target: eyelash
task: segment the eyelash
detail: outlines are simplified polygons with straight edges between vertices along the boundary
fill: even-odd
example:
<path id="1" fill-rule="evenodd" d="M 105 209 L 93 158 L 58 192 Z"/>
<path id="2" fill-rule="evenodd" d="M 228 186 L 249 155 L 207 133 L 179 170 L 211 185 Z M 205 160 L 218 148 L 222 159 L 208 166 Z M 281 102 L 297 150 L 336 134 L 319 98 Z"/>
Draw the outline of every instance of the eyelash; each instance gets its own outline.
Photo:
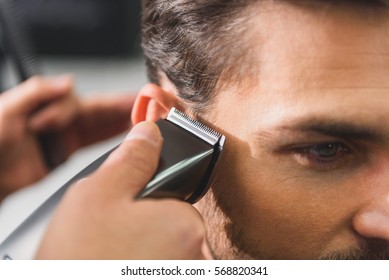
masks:
<path id="1" fill-rule="evenodd" d="M 328 142 L 293 149 L 292 151 L 295 158 L 298 163 L 306 167 L 322 171 L 328 171 L 340 168 L 346 164 L 347 164 L 351 150 L 348 146 L 340 142 Z M 333 149 L 335 152 L 334 156 L 322 157 L 318 151 L 321 148 L 326 148 Z"/>

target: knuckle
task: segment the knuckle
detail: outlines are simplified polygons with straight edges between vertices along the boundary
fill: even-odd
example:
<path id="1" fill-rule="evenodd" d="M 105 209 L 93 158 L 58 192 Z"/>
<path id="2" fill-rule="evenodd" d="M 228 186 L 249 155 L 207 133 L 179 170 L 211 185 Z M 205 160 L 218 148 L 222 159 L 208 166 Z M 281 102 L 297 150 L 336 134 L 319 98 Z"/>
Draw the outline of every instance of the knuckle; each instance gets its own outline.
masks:
<path id="1" fill-rule="evenodd" d="M 29 89 L 29 90 L 33 91 L 37 91 L 41 89 L 44 83 L 44 79 L 43 78 L 38 76 L 33 76 L 35 77 L 30 78 L 27 83 L 26 85 Z"/>
<path id="2" fill-rule="evenodd" d="M 68 196 L 77 195 L 77 194 L 82 187 L 83 187 L 84 183 L 85 180 L 88 180 L 86 179 L 82 179 L 72 184 L 66 192 L 66 193 Z"/>
<path id="3" fill-rule="evenodd" d="M 90 180 L 89 178 L 84 178 L 72 184 L 66 192 L 65 197 L 68 200 L 81 200 L 85 199 L 89 200 L 90 194 L 90 188 L 89 186 L 91 185 Z"/>
<path id="4" fill-rule="evenodd" d="M 186 230 L 181 232 L 181 236 L 177 237 L 183 242 L 181 242 L 183 251 L 187 255 L 198 255 L 198 252 L 201 251 L 201 246 L 205 238 L 205 231 L 195 223 L 192 223 L 184 228 Z"/>
<path id="5" fill-rule="evenodd" d="M 167 207 L 175 214 L 171 216 L 174 218 L 175 230 L 177 240 L 181 240 L 183 245 L 183 249 L 189 252 L 196 251 L 202 243 L 205 238 L 205 227 L 201 218 L 199 214 L 192 206 L 182 202 L 172 201 Z"/>

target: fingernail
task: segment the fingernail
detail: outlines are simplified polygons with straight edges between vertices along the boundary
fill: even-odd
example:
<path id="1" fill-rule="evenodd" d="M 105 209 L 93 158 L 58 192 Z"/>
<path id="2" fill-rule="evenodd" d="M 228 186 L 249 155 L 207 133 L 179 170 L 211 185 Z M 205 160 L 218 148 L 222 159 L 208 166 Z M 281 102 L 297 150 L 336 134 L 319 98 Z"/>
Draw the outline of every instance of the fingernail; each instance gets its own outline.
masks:
<path id="1" fill-rule="evenodd" d="M 72 84 L 73 77 L 70 75 L 62 75 L 57 77 L 56 76 L 53 80 L 52 78 L 52 86 L 58 89 L 63 89 L 67 87 Z"/>
<path id="2" fill-rule="evenodd" d="M 150 142 L 155 145 L 157 145 L 162 141 L 162 137 L 160 131 L 158 127 L 155 123 L 151 122 L 141 122 L 132 128 L 132 129 L 125 139 L 127 141 L 135 139 L 139 139 L 146 140 Z"/>

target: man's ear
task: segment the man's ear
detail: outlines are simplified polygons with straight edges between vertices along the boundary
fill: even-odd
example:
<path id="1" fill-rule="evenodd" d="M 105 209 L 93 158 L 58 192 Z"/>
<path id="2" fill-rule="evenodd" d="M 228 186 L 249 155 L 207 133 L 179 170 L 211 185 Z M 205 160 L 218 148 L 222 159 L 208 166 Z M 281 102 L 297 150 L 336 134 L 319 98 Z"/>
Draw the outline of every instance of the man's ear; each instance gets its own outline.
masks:
<path id="1" fill-rule="evenodd" d="M 172 107 L 179 107 L 179 99 L 174 93 L 168 92 L 158 86 L 154 84 L 148 84 L 142 88 L 138 94 L 132 110 L 131 116 L 132 124 L 135 125 L 140 122 L 145 121 L 156 121 L 161 118 L 166 118 L 167 115 Z"/>

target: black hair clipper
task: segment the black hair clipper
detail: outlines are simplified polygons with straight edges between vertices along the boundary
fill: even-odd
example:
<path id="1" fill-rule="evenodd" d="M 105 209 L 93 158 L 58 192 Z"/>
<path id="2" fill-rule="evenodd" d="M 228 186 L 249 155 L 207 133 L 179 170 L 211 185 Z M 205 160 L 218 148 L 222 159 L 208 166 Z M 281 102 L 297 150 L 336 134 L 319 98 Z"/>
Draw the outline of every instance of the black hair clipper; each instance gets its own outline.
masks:
<path id="1" fill-rule="evenodd" d="M 190 118 L 183 113 L 174 108 L 170 112 L 166 120 L 159 120 L 157 123 L 164 139 L 164 144 L 158 169 L 155 176 L 150 182 L 137 196 L 137 198 L 175 198 L 192 203 L 197 202 L 206 192 L 208 188 L 208 183 L 213 170 L 223 148 L 225 137 L 197 121 Z"/>
<path id="2" fill-rule="evenodd" d="M 155 175 L 142 191 L 137 194 L 136 199 L 151 198 L 173 198 L 192 203 L 202 198 L 207 191 L 211 175 L 222 151 L 225 140 L 224 136 L 211 129 L 199 122 L 190 118 L 173 107 L 166 119 L 157 122 L 162 134 L 164 141 L 159 165 Z M 88 176 L 98 168 L 116 148 L 115 147 L 89 165 L 64 185 L 27 218 L 23 223 L 0 244 L 0 259 L 31 259 L 34 255 L 51 217 L 65 192 L 73 183 Z"/>

